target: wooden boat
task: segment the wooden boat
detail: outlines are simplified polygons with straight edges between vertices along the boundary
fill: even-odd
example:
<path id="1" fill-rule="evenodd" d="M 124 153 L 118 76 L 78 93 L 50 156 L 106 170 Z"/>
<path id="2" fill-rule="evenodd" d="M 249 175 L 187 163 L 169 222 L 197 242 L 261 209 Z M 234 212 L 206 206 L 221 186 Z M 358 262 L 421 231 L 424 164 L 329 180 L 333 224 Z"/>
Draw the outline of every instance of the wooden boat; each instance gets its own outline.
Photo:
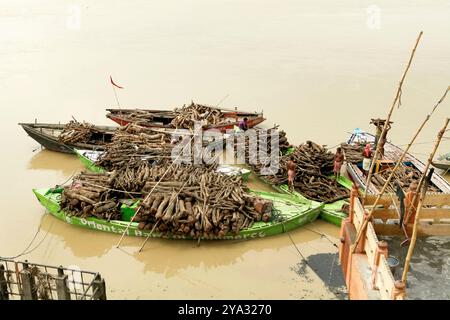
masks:
<path id="1" fill-rule="evenodd" d="M 46 148 L 53 151 L 68 153 L 74 153 L 73 148 L 92 150 L 104 150 L 104 145 L 110 141 L 117 127 L 107 126 L 94 126 L 92 136 L 88 143 L 63 144 L 58 138 L 65 127 L 65 124 L 56 124 L 34 123 L 19 123 L 29 136 Z"/>
<path id="2" fill-rule="evenodd" d="M 376 164 L 374 172 L 377 172 L 379 165 L 386 163 L 393 165 L 400 157 L 403 152 L 401 148 L 389 142 L 386 142 L 385 147 L 385 154 L 384 159 Z M 355 164 L 353 163 L 347 163 L 346 166 L 347 171 L 352 180 L 357 184 L 358 188 L 366 189 L 366 177 L 362 171 L 362 163 Z M 443 176 L 436 172 L 432 176 L 431 182 L 441 193 L 450 193 L 450 184 Z M 359 132 L 356 134 L 352 134 L 347 143 L 350 144 L 355 144 L 359 142 L 364 143 L 374 143 L 375 139 L 375 136 L 369 133 L 363 132 Z M 405 165 L 410 166 L 422 172 L 425 168 L 425 164 L 412 155 L 407 153 L 403 161 Z M 374 194 L 378 193 L 378 189 L 371 183 L 367 194 Z"/>
<path id="3" fill-rule="evenodd" d="M 337 226 L 341 226 L 341 221 L 349 216 L 343 210 L 343 206 L 348 205 L 349 202 L 347 198 L 330 203 L 326 203 L 328 204 L 323 203 L 319 217 L 321 219 Z M 352 185 L 352 181 L 343 176 L 339 176 L 338 183 L 351 191 Z M 303 198 L 301 194 L 296 191 L 290 192 L 287 185 L 282 185 L 276 189 L 293 196 Z"/>
<path id="4" fill-rule="evenodd" d="M 450 153 L 448 153 L 438 157 L 437 160 L 433 161 L 432 164 L 435 167 L 442 170 L 446 170 L 446 171 L 450 170 Z"/>
<path id="5" fill-rule="evenodd" d="M 322 204 L 308 199 L 272 192 L 251 191 L 256 195 L 273 201 L 275 214 L 271 222 L 256 222 L 250 228 L 242 230 L 236 235 L 230 233 L 224 237 L 217 238 L 217 240 L 251 239 L 258 238 L 284 233 L 302 226 L 315 220 L 318 216 L 321 210 Z M 82 218 L 71 216 L 60 208 L 60 201 L 63 188 L 51 188 L 49 189 L 33 189 L 33 192 L 39 201 L 52 215 L 66 223 L 89 229 L 119 234 L 121 234 L 125 231 L 137 204 L 129 205 L 123 204 L 121 208 L 122 214 L 122 220 L 104 220 L 93 217 L 87 218 Z M 131 236 L 138 236 L 145 237 L 150 236 L 156 238 L 179 239 L 192 239 L 186 236 L 163 234 L 156 232 L 151 233 L 145 230 L 138 230 L 138 222 L 131 222 L 126 235 Z"/>
<path id="6" fill-rule="evenodd" d="M 172 120 L 177 116 L 177 113 L 173 111 L 161 110 L 135 109 L 106 109 L 108 112 L 106 117 L 112 120 L 122 126 L 126 125 L 129 123 L 135 123 L 142 126 L 166 128 L 174 128 L 171 124 Z M 204 129 L 216 129 L 222 132 L 226 132 L 228 130 L 233 130 L 244 117 L 248 117 L 248 127 L 251 128 L 263 122 L 265 119 L 261 113 L 240 111 L 235 111 L 222 109 L 218 109 L 222 112 L 223 117 L 225 121 L 216 125 L 208 125 L 204 126 Z M 132 114 L 143 111 L 151 114 L 151 120 L 139 120 L 133 119 Z"/>

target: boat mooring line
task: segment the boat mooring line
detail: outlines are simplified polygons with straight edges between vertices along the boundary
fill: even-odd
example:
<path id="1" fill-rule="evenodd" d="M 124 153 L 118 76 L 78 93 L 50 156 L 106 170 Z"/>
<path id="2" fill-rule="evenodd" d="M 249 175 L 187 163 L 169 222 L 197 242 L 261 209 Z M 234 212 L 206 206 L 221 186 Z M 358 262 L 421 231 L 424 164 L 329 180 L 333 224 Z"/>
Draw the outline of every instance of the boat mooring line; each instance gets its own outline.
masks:
<path id="1" fill-rule="evenodd" d="M 286 233 L 288 236 L 293 245 L 294 246 L 301 257 L 305 262 L 305 264 L 309 266 L 309 265 L 306 259 L 297 246 L 293 240 L 289 232 L 286 232 Z"/>
<path id="2" fill-rule="evenodd" d="M 10 259 L 12 260 L 28 254 L 36 250 L 43 242 L 46 238 L 53 225 L 54 221 L 53 219 L 52 222 L 49 228 L 42 239 L 41 240 L 36 246 L 29 250 L 28 250 L 32 245 L 40 231 L 42 223 L 41 221 L 36 232 L 32 239 L 25 249 L 22 252 L 15 256 L 9 257 L 0 257 L 6 259 Z M 43 214 L 45 215 L 44 216 L 48 213 L 47 212 Z"/>

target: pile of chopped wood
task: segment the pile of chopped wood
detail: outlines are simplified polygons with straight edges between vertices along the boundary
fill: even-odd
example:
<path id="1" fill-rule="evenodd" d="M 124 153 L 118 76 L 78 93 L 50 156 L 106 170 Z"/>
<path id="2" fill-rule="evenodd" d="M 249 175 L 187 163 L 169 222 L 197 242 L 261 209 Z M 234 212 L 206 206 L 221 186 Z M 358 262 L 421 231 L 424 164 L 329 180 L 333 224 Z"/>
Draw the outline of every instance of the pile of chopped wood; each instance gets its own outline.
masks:
<path id="1" fill-rule="evenodd" d="M 112 170 L 122 168 L 126 168 L 129 162 L 136 162 L 136 160 L 160 161 L 170 159 L 172 147 L 170 133 L 157 129 L 147 128 L 134 124 L 130 124 L 117 130 L 112 139 L 112 142 L 106 146 L 105 151 L 96 162 L 97 165 L 108 170 Z"/>
<path id="2" fill-rule="evenodd" d="M 210 107 L 203 105 L 197 104 L 192 101 L 189 106 L 184 105 L 182 108 L 176 108 L 175 110 L 176 116 L 171 123 L 173 127 L 178 128 L 193 129 L 195 121 L 201 121 L 203 125 L 215 125 L 225 121 L 221 111 L 219 109 Z"/>
<path id="3" fill-rule="evenodd" d="M 293 145 L 290 145 L 287 139 L 285 131 L 279 131 L 277 126 L 266 130 L 257 128 L 252 128 L 251 131 L 256 133 L 256 135 L 252 137 L 247 134 L 239 133 L 233 137 L 234 150 L 235 158 L 241 160 L 245 159 L 245 163 L 250 164 L 260 164 L 261 160 L 265 161 L 265 159 L 261 159 L 259 154 L 260 148 L 265 139 L 265 153 L 269 156 L 271 155 L 272 147 L 272 134 L 277 133 L 278 135 L 278 144 L 279 154 L 283 154 Z M 249 151 L 253 143 L 256 150 Z"/>
<path id="4" fill-rule="evenodd" d="M 351 144 L 343 143 L 342 142 L 341 147 L 344 153 L 346 162 L 355 164 L 360 163 L 363 161 L 363 155 L 364 145 L 362 144 Z"/>
<path id="5" fill-rule="evenodd" d="M 142 191 L 147 192 L 153 191 L 145 202 L 140 203 L 139 211 L 134 220 L 140 223 L 138 228 L 148 230 L 154 229 L 160 232 L 188 236 L 194 238 L 222 238 L 229 232 L 236 234 L 243 229 L 251 227 L 255 221 L 270 221 L 272 209 L 271 202 L 249 194 L 244 191 L 241 176 L 228 176 L 215 172 L 215 166 L 208 167 L 204 166 L 199 167 L 191 166 L 181 168 L 177 166 L 169 170 L 163 177 L 166 168 L 160 167 L 154 167 L 150 179 Z M 163 176 L 162 183 L 156 183 Z"/>
<path id="6" fill-rule="evenodd" d="M 272 202 L 245 192 L 241 176 L 229 176 L 216 172 L 216 166 L 193 166 L 171 165 L 150 166 L 141 162 L 140 166 L 123 168 L 109 173 L 95 173 L 83 172 L 75 177 L 71 186 L 64 189 L 61 199 L 61 208 L 68 211 L 70 215 L 86 218 L 94 216 L 100 219 L 112 220 L 121 220 L 120 204 L 126 199 L 145 198 L 139 205 L 137 214 L 134 221 L 139 222 L 139 228 L 147 230 L 154 228 L 158 232 L 189 236 L 195 238 L 221 238 L 229 233 L 236 234 L 243 229 L 251 227 L 254 222 L 261 221 L 269 221 L 272 216 Z"/>
<path id="7" fill-rule="evenodd" d="M 397 186 L 396 184 L 397 182 L 406 193 L 409 187 L 412 182 L 418 182 L 420 178 L 422 173 L 417 169 L 411 166 L 401 165 L 396 171 L 393 178 L 388 185 L 387 192 L 394 193 L 396 192 Z M 371 182 L 375 185 L 379 191 L 383 186 L 387 180 L 392 171 L 389 169 L 381 170 L 377 173 L 372 174 Z M 427 190 L 429 192 L 441 192 L 434 184 L 430 183 Z"/>
<path id="8" fill-rule="evenodd" d="M 306 143 L 296 147 L 293 153 L 280 157 L 279 170 L 275 175 L 268 175 L 264 178 L 275 185 L 287 184 L 287 161 L 292 160 L 296 165 L 296 176 L 294 182 L 295 190 L 302 194 L 306 197 L 310 199 L 327 203 L 333 202 L 350 196 L 348 190 L 341 186 L 335 184 L 334 180 L 329 179 L 328 175 L 333 174 L 334 154 L 330 152 L 324 147 L 308 140 Z M 261 171 L 262 165 L 259 164 L 253 167 L 257 173 Z"/>
<path id="9" fill-rule="evenodd" d="M 82 172 L 74 178 L 73 182 L 70 187 L 65 187 L 61 197 L 61 208 L 67 210 L 68 214 L 79 217 L 86 218 L 94 216 L 100 219 L 111 220 L 121 220 L 120 205 L 117 194 L 111 192 L 110 188 L 114 179 L 114 175 L 109 173 L 98 173 Z"/>
<path id="10" fill-rule="evenodd" d="M 80 122 L 72 120 L 68 123 L 65 126 L 58 138 L 60 142 L 67 144 L 82 143 L 88 143 L 91 138 L 94 132 L 94 125 L 86 122 Z"/>

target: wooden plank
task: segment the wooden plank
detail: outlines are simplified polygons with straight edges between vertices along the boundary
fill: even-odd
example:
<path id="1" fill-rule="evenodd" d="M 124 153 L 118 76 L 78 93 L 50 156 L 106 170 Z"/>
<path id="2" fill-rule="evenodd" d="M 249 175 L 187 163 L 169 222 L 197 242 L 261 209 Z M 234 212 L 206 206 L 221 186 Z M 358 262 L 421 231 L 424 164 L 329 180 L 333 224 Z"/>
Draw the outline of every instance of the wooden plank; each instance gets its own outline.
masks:
<path id="1" fill-rule="evenodd" d="M 368 260 L 371 267 L 374 263 L 376 250 L 378 246 L 378 239 L 375 233 L 373 226 L 371 222 L 369 222 L 367 226 L 365 244 L 365 250 L 368 257 Z"/>
<path id="2" fill-rule="evenodd" d="M 418 227 L 418 237 L 429 236 L 450 236 L 450 224 L 446 223 L 434 224 L 423 224 L 421 223 Z M 396 224 L 380 224 L 376 223 L 378 224 L 374 224 L 374 228 L 377 235 L 382 235 L 386 236 L 389 235 L 393 236 L 395 235 L 400 236 L 404 236 L 404 233 L 400 227 Z M 412 225 L 407 225 L 407 231 L 410 236 L 412 233 Z"/>
<path id="3" fill-rule="evenodd" d="M 378 203 L 378 205 L 381 205 L 387 208 L 392 204 L 392 198 L 390 195 L 386 194 L 382 195 Z M 368 194 L 366 198 L 365 205 L 373 205 L 377 197 L 377 195 L 370 194 L 370 195 Z M 396 196 L 394 196 L 394 199 L 396 199 Z"/>
<path id="4" fill-rule="evenodd" d="M 450 194 L 446 193 L 427 193 L 425 198 L 424 205 L 441 206 L 450 206 Z M 392 198 L 395 199 L 396 203 L 399 203 L 398 199 L 396 195 L 392 195 L 387 194 L 383 194 L 380 199 L 378 204 L 388 208 L 392 202 Z M 366 198 L 365 205 L 371 205 L 375 202 L 377 195 L 372 194 L 368 194 Z"/>
<path id="5" fill-rule="evenodd" d="M 380 295 L 382 300 L 391 300 L 392 294 L 394 287 L 395 280 L 391 272 L 386 259 L 384 256 L 381 256 L 379 265 L 377 271 L 377 275 L 376 284 L 379 290 Z"/>
<path id="6" fill-rule="evenodd" d="M 444 193 L 427 193 L 426 197 L 425 198 L 424 205 L 443 206 L 450 206 L 450 194 Z"/>
<path id="7" fill-rule="evenodd" d="M 450 218 L 450 208 L 446 209 L 434 208 L 422 208 L 420 214 L 421 219 L 446 219 Z M 373 217 L 376 219 L 386 220 L 389 219 L 399 219 L 398 213 L 397 213 L 396 209 L 376 209 L 374 212 Z"/>

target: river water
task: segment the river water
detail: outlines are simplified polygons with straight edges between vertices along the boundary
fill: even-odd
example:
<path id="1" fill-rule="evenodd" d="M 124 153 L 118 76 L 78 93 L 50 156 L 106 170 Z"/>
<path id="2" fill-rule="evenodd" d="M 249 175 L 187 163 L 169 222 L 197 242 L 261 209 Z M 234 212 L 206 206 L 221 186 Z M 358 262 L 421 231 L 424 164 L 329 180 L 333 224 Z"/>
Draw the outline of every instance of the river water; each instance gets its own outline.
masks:
<path id="1" fill-rule="evenodd" d="M 388 138 L 400 145 L 407 143 L 418 125 L 450 83 L 450 44 L 448 40 L 450 1 L 375 1 L 349 1 L 202 0 L 134 1 L 0 0 L 0 105 L 2 109 L 1 144 L 3 148 L 1 166 L 0 256 L 14 256 L 24 249 L 41 225 L 35 244 L 41 243 L 32 253 L 22 257 L 40 263 L 78 267 L 99 272 L 105 277 L 109 298 L 314 298 L 331 299 L 340 297 L 330 286 L 336 250 L 330 241 L 313 231 L 325 232 L 331 241 L 337 242 L 338 228 L 320 221 L 290 233 L 292 240 L 286 235 L 242 242 L 202 242 L 199 248 L 194 242 L 151 240 L 142 254 L 136 253 L 142 239 L 126 238 L 121 249 L 114 248 L 119 236 L 71 227 L 47 215 L 32 194 L 31 188 L 59 185 L 82 167 L 75 157 L 38 149 L 37 143 L 25 135 L 17 122 L 68 122 L 72 117 L 98 124 L 112 124 L 104 116 L 106 107 L 117 106 L 109 80 L 110 75 L 125 88 L 117 93 L 122 107 L 175 107 L 191 101 L 224 106 L 265 112 L 267 125 L 279 124 L 287 133 L 291 143 L 297 144 L 309 139 L 331 147 L 343 141 L 355 127 L 370 130 L 369 118 L 385 116 L 417 35 L 421 29 L 424 34 L 403 90 L 402 105 L 393 115 L 394 125 Z M 450 110 L 448 101 L 442 104 L 420 136 L 413 152 L 423 160 Z M 322 255 L 334 258 L 321 270 L 302 267 L 302 259 L 293 242 L 305 258 Z M 450 144 L 446 138 L 438 153 L 449 152 Z"/>

